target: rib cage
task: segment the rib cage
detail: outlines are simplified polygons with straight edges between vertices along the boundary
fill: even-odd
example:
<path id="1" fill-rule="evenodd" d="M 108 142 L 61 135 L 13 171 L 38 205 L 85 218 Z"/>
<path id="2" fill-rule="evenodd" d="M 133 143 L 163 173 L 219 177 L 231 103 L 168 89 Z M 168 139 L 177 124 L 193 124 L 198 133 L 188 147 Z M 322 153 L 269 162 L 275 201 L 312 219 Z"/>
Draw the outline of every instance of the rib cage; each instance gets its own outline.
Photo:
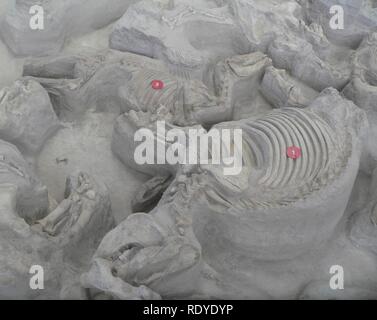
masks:
<path id="1" fill-rule="evenodd" d="M 135 80 L 134 84 L 135 90 L 135 94 L 138 99 L 140 103 L 140 107 L 145 111 L 150 107 L 154 106 L 164 105 L 169 107 L 174 105 L 179 86 L 179 81 L 167 73 L 157 71 L 149 69 L 144 70 L 139 72 Z M 164 84 L 164 88 L 160 90 L 154 90 L 151 86 L 152 80 L 161 80 Z"/>
<path id="2" fill-rule="evenodd" d="M 257 171 L 260 175 L 249 175 L 249 188 L 231 196 L 225 195 L 221 180 L 216 179 L 216 184 L 200 176 L 191 179 L 198 179 L 198 194 L 205 194 L 208 202 L 219 209 L 243 212 L 252 209 L 269 209 L 275 207 L 287 206 L 299 200 L 303 200 L 315 192 L 328 185 L 338 177 L 345 168 L 352 151 L 352 144 L 350 134 L 332 127 L 318 114 L 309 109 L 289 108 L 284 108 L 272 112 L 257 119 L 250 119 L 240 122 L 243 133 L 243 142 L 249 152 L 243 152 L 243 162 L 248 168 L 247 172 Z M 187 205 L 190 198 L 184 189 L 178 189 L 165 197 L 163 201 L 172 201 L 181 205 Z M 286 152 L 289 146 L 296 146 L 302 149 L 302 156 L 297 159 L 289 159 Z M 193 184 L 192 180 L 188 185 Z"/>
<path id="3" fill-rule="evenodd" d="M 278 188 L 310 182 L 318 178 L 329 170 L 336 147 L 332 131 L 327 123 L 314 113 L 295 108 L 287 108 L 272 113 L 264 117 L 248 123 L 245 129 L 248 137 L 247 141 L 254 157 L 258 168 L 265 167 L 265 174 L 259 179 L 258 184 L 263 185 L 269 188 Z M 288 158 L 286 153 L 289 146 L 296 146 L 302 149 L 302 156 L 295 160 Z"/>
<path id="4" fill-rule="evenodd" d="M 249 181 L 249 185 L 257 185 L 258 193 L 244 194 L 227 204 L 223 203 L 228 209 L 236 210 L 253 209 L 267 209 L 272 207 L 285 206 L 304 198 L 327 185 L 337 177 L 345 167 L 351 151 L 344 142 L 347 137 L 332 129 L 329 124 L 317 114 L 307 109 L 287 108 L 275 111 L 256 120 L 245 121 L 243 127 L 243 140 L 248 146 L 252 159 L 246 163 L 253 163 L 262 173 L 258 181 Z M 287 157 L 286 151 L 289 146 L 296 146 L 301 148 L 302 154 L 300 158 L 294 160 Z M 218 201 L 218 196 L 214 197 L 207 193 L 208 197 Z"/>

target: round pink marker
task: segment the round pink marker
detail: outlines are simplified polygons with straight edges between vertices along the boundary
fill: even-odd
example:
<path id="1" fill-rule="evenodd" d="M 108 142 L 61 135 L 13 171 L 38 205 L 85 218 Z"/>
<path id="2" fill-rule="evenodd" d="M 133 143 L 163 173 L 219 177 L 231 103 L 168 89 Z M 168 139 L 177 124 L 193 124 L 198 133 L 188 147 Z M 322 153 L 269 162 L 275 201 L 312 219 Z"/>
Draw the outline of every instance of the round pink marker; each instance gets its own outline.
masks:
<path id="1" fill-rule="evenodd" d="M 300 148 L 296 146 L 292 146 L 287 148 L 287 156 L 292 159 L 297 159 L 301 157 L 301 148 Z"/>
<path id="2" fill-rule="evenodd" d="M 155 90 L 160 90 L 164 88 L 164 83 L 160 80 L 153 80 L 151 83 L 152 88 Z"/>

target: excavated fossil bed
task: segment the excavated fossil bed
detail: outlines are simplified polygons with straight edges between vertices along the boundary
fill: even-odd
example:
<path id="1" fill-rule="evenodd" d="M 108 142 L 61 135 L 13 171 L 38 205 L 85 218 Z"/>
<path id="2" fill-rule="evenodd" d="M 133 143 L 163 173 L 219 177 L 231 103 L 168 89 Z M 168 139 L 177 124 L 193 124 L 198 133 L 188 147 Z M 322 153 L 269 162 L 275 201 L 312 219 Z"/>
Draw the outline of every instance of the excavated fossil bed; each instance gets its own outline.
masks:
<path id="1" fill-rule="evenodd" d="M 377 4 L 371 0 L 64 0 L 42 0 L 37 3 L 43 10 L 44 28 L 35 31 L 31 26 L 33 0 L 1 0 L 0 8 L 0 299 L 377 299 L 377 75 Z M 235 175 L 225 175 L 223 168 L 212 164 L 191 165 L 162 163 L 139 165 L 134 158 L 137 148 L 133 137 L 138 129 L 156 130 L 156 124 L 162 121 L 187 135 L 190 129 L 242 130 L 242 170 Z M 342 6 L 345 26 L 333 29 L 333 5 Z M 43 279 L 32 277 L 35 270 L 43 271 Z"/>

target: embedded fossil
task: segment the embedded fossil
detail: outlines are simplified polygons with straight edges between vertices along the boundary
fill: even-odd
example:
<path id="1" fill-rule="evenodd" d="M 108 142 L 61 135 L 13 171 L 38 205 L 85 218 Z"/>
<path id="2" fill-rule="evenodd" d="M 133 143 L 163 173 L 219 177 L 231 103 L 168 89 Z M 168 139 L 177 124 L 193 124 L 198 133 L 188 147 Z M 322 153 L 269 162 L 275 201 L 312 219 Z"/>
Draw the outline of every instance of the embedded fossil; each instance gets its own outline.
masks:
<path id="1" fill-rule="evenodd" d="M 37 2 L 44 10 L 44 30 L 32 30 L 30 22 L 36 18 L 30 9 L 35 0 L 1 0 L 0 5 L 0 237 L 0 298 L 52 299 L 186 299 L 372 299 L 377 297 L 377 218 L 376 199 L 377 137 L 376 0 L 113 0 L 108 1 L 44 0 Z M 31 290 L 29 268 L 37 263 L 44 271 L 44 290 Z M 332 271 L 334 266 L 344 269 L 344 290 L 332 290 Z M 234 174 L 228 175 L 232 160 L 241 148 L 242 156 Z M 344 12 L 344 29 L 332 28 L 336 17 L 340 27 L 342 7 Z M 191 132 L 198 133 L 198 144 L 190 145 Z M 181 161 L 190 151 L 194 151 L 194 161 Z M 139 142 L 152 147 L 153 153 L 140 147 Z M 216 132 L 227 141 L 216 141 Z M 225 135 L 237 130 L 243 135 Z M 167 130 L 158 131 L 162 122 Z M 334 15 L 334 4 L 340 11 Z"/>
<path id="2" fill-rule="evenodd" d="M 156 204 L 163 194 L 163 193 L 169 186 L 173 177 L 166 175 L 164 176 L 158 176 L 153 178 L 143 185 L 141 189 L 138 192 L 133 201 L 132 205 L 134 213 L 141 212 L 147 212 L 153 209 L 156 205 Z"/>
<path id="3" fill-rule="evenodd" d="M 263 94 L 274 106 L 282 108 L 283 107 L 296 107 L 300 108 L 308 106 L 318 95 L 318 93 L 309 87 L 297 81 L 293 78 L 284 70 L 280 70 L 273 67 L 268 67 L 264 75 L 261 86 L 261 90 Z"/>
<path id="4" fill-rule="evenodd" d="M 239 262 L 237 269 L 247 268 L 248 262 L 242 262 L 242 257 L 250 255 L 255 259 L 277 261 L 290 258 L 309 251 L 314 244 L 319 245 L 328 239 L 343 215 L 348 197 L 357 172 L 360 153 L 359 143 L 365 123 L 365 116 L 351 103 L 346 101 L 334 90 L 326 90 L 306 110 L 290 108 L 280 110 L 259 118 L 221 124 L 215 127 L 240 127 L 244 129 L 244 165 L 241 175 L 234 177 L 224 177 L 216 167 L 203 165 L 178 172 L 177 177 L 165 193 L 155 210 L 148 216 L 142 214 L 132 215 L 105 237 L 94 258 L 94 269 L 83 277 L 83 285 L 116 297 L 118 285 L 112 290 L 112 278 L 120 279 L 133 286 L 147 286 L 154 292 L 168 298 L 175 296 L 191 297 L 205 289 L 205 285 L 197 287 L 200 282 L 208 282 L 204 274 L 206 269 L 223 287 L 221 273 L 225 272 L 231 278 L 229 271 L 234 269 L 234 264 L 221 262 L 224 257 L 230 255 Z M 292 144 L 301 146 L 304 155 L 296 161 L 285 157 L 286 147 Z M 135 294 L 141 297 L 136 288 L 125 286 L 119 297 Z M 141 230 L 137 234 L 133 231 L 136 225 L 144 225 L 151 231 Z M 189 283 L 184 282 L 187 277 L 194 277 L 199 282 Z M 100 269 L 98 265 L 112 270 L 112 274 Z M 215 243 L 221 244 L 215 252 L 213 247 Z M 301 215 L 302 206 L 306 208 L 305 216 Z M 104 290 L 104 281 L 108 284 Z M 339 122 L 347 125 L 339 126 Z"/>
<path id="5" fill-rule="evenodd" d="M 227 5 L 222 6 L 214 1 L 184 1 L 141 1 L 130 7 L 122 18 L 117 22 L 110 38 L 110 47 L 118 50 L 132 52 L 161 60 L 166 62 L 171 72 L 184 78 L 195 78 L 202 79 L 202 75 L 207 72 L 208 63 L 212 60 L 239 54 L 245 54 L 249 52 L 249 46 L 239 27 L 233 20 Z M 148 20 L 149 24 L 142 24 L 140 20 Z M 223 36 L 219 37 L 211 36 L 220 32 Z M 199 32 L 203 27 L 207 32 Z"/>
<path id="6" fill-rule="evenodd" d="M 163 105 L 175 113 L 175 124 L 180 125 L 188 125 L 197 123 L 210 124 L 232 119 L 234 103 L 236 99 L 242 99 L 248 92 L 253 78 L 257 78 L 271 62 L 265 55 L 257 52 L 252 54 L 234 57 L 219 62 L 215 69 L 214 80 L 216 93 L 212 94 L 205 84 L 196 80 L 184 80 L 171 75 L 163 64 L 155 60 L 128 53 L 111 51 L 90 56 L 64 56 L 48 59 L 44 58 L 28 60 L 24 68 L 24 74 L 41 83 L 50 94 L 56 111 L 63 119 L 83 114 L 90 105 L 99 111 L 114 109 L 124 111 L 137 110 L 146 111 Z M 154 90 L 151 85 L 153 81 L 157 79 L 163 83 L 161 90 Z M 178 110 L 174 110 L 177 103 L 182 104 Z"/>
<path id="7" fill-rule="evenodd" d="M 337 68 L 320 58 L 315 52 L 311 44 L 298 38 L 287 37 L 286 39 L 282 38 L 273 41 L 269 47 L 268 51 L 275 65 L 279 68 L 285 69 L 291 72 L 291 74 L 317 91 L 321 91 L 328 87 L 333 87 L 340 90 L 346 85 L 349 80 L 351 71 L 349 69 Z"/>
<path id="8" fill-rule="evenodd" d="M 17 149 L 13 145 L 0 140 L 1 158 L 1 179 L 0 192 L 2 213 L 0 217 L 1 231 L 1 266 L 8 277 L 0 279 L 0 295 L 1 299 L 12 298 L 51 298 L 64 297 L 64 290 L 72 291 L 68 295 L 80 297 L 80 286 L 72 284 L 74 276 L 70 270 L 75 270 L 76 278 L 80 275 L 80 268 L 88 263 L 97 243 L 112 226 L 113 222 L 107 191 L 103 185 L 99 185 L 86 175 L 81 173 L 76 177 L 72 177 L 68 186 L 66 199 L 54 209 L 54 203 L 48 196 L 47 190 L 35 176 Z M 43 293 L 35 293 L 27 289 L 29 268 L 38 262 L 47 266 L 46 275 L 47 290 Z"/>

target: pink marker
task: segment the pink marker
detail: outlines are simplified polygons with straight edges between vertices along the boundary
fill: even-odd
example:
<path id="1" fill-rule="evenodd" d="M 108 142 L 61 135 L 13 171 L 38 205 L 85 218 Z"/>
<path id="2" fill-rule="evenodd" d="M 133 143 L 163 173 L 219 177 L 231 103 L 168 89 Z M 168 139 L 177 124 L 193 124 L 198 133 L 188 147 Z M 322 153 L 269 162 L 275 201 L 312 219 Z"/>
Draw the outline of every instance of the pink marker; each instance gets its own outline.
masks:
<path id="1" fill-rule="evenodd" d="M 295 146 L 292 146 L 287 148 L 287 156 L 292 159 L 297 159 L 301 157 L 301 150 L 300 148 Z"/>
<path id="2" fill-rule="evenodd" d="M 164 88 L 164 83 L 160 80 L 153 80 L 151 83 L 152 88 L 155 90 L 160 90 Z"/>

